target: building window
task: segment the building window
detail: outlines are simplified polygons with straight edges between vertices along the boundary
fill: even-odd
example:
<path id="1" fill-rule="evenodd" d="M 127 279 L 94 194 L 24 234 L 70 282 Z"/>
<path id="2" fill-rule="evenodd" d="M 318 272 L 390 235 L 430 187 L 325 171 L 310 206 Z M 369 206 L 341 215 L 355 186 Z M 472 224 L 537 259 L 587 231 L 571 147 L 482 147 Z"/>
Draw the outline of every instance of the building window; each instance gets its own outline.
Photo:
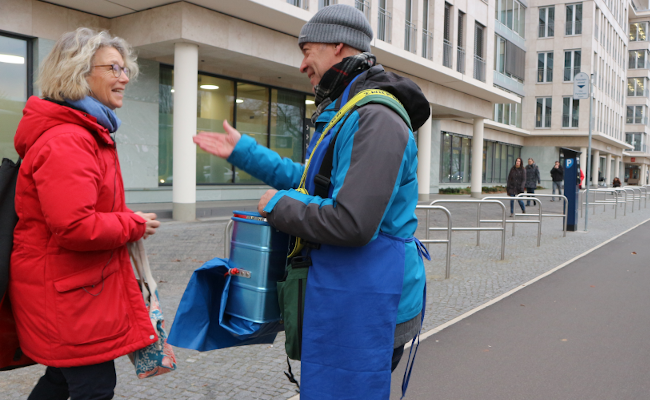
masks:
<path id="1" fill-rule="evenodd" d="M 365 16 L 367 20 L 370 20 L 371 11 L 371 7 L 370 0 L 355 0 L 355 7 L 362 12 Z"/>
<path id="2" fill-rule="evenodd" d="M 416 53 L 417 28 L 413 19 L 415 11 L 413 7 L 412 0 L 406 0 L 406 9 L 405 18 L 406 16 L 405 26 L 404 49 L 413 53 Z"/>
<path id="3" fill-rule="evenodd" d="M 538 73 L 537 82 L 552 82 L 553 76 L 553 52 L 544 52 L 542 53 L 538 53 Z"/>
<path id="4" fill-rule="evenodd" d="M 464 18 L 465 14 L 459 10 L 458 15 L 458 30 L 457 53 L 457 71 L 463 74 L 465 73 L 465 59 L 464 36 Z"/>
<path id="5" fill-rule="evenodd" d="M 576 4 L 570 4 L 566 6 L 566 35 L 580 35 L 582 30 L 582 3 Z"/>
<path id="6" fill-rule="evenodd" d="M 631 23 L 629 26 L 629 41 L 647 41 L 648 22 L 639 22 L 637 23 Z"/>
<path id="7" fill-rule="evenodd" d="M 297 7 L 304 8 L 302 9 L 308 10 L 309 8 L 309 0 L 287 0 L 287 4 L 288 3 Z"/>
<path id="8" fill-rule="evenodd" d="M 337 4 L 337 0 L 318 0 L 319 2 L 319 10 L 325 7 L 332 5 Z"/>
<path id="9" fill-rule="evenodd" d="M 628 81 L 628 88 L 627 95 L 631 97 L 648 97 L 647 82 L 648 78 L 628 78 L 627 83 Z"/>
<path id="10" fill-rule="evenodd" d="M 514 103 L 510 103 L 500 104 L 495 104 L 494 120 L 497 122 L 518 127 L 521 128 L 521 104 Z"/>
<path id="11" fill-rule="evenodd" d="M 633 133 L 626 133 L 626 143 L 634 146 L 633 151 L 641 151 L 645 152 L 646 150 L 645 138 L 645 134 L 640 132 L 635 132 Z"/>
<path id="12" fill-rule="evenodd" d="M 476 21 L 475 26 L 475 33 L 474 72 L 474 78 L 481 81 L 486 82 L 485 71 L 485 67 L 484 50 L 483 52 L 484 44 L 484 27 Z"/>
<path id="13" fill-rule="evenodd" d="M 536 128 L 550 128 L 551 126 L 552 97 L 545 98 L 536 98 Z"/>
<path id="14" fill-rule="evenodd" d="M 197 85 L 197 130 L 202 131 L 223 133 L 223 120 L 227 119 L 242 133 L 254 138 L 260 145 L 271 148 L 282 156 L 297 162 L 304 162 L 306 137 L 308 133 L 305 115 L 314 111 L 313 96 L 298 92 L 199 73 Z M 171 185 L 173 181 L 173 80 L 174 71 L 172 67 L 161 65 L 160 70 L 159 99 L 159 185 Z M 238 170 L 225 160 L 205 152 L 197 147 L 196 172 L 196 183 L 200 185 L 231 184 L 260 184 L 260 181 L 242 170 Z"/>
<path id="15" fill-rule="evenodd" d="M 563 97 L 563 113 L 562 126 L 565 128 L 578 128 L 579 116 L 579 100 L 575 100 L 571 97 Z"/>
<path id="16" fill-rule="evenodd" d="M 629 58 L 628 69 L 648 69 L 648 50 L 630 50 L 629 53 Z"/>
<path id="17" fill-rule="evenodd" d="M 17 161 L 18 157 L 14 147 L 14 136 L 28 98 L 32 93 L 31 74 L 30 70 L 31 62 L 31 42 L 22 38 L 0 35 L 0 159 L 7 158 Z"/>
<path id="18" fill-rule="evenodd" d="M 377 38 L 388 43 L 391 43 L 391 32 L 392 18 L 391 14 L 387 9 L 387 0 L 379 0 L 378 17 Z"/>
<path id="19" fill-rule="evenodd" d="M 541 38 L 550 37 L 554 37 L 554 6 L 549 7 L 539 7 L 539 35 L 537 35 Z"/>
<path id="20" fill-rule="evenodd" d="M 627 124 L 647 124 L 647 115 L 646 106 L 640 105 L 635 106 L 627 106 L 627 110 L 626 121 Z"/>
<path id="21" fill-rule="evenodd" d="M 573 81 L 574 76 L 580 72 L 581 64 L 581 50 L 570 50 L 565 52 L 564 82 Z"/>
<path id="22" fill-rule="evenodd" d="M 521 3 L 516 0 L 496 0 L 495 5 L 495 19 L 518 35 L 524 38 L 525 22 L 525 8 Z"/>
<path id="23" fill-rule="evenodd" d="M 440 181 L 444 183 L 469 183 L 471 179 L 471 146 L 472 138 L 447 132 L 443 132 L 442 135 Z"/>
<path id="24" fill-rule="evenodd" d="M 450 3 L 445 3 L 444 10 L 443 33 L 443 66 L 450 68 L 452 68 L 453 47 L 451 39 L 451 19 L 452 11 Z"/>
<path id="25" fill-rule="evenodd" d="M 516 159 L 521 156 L 521 147 L 519 146 L 484 140 L 483 145 L 483 162 L 482 164 L 483 182 L 488 183 L 506 183 L 508 174 Z"/>

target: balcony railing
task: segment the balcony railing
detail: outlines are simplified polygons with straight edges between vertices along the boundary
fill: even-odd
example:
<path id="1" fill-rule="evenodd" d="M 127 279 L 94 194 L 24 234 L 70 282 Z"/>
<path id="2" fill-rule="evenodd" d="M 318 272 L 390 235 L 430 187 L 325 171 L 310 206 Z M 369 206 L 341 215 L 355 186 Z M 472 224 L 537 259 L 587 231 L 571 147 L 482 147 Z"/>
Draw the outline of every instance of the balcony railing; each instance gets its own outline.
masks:
<path id="1" fill-rule="evenodd" d="M 486 80 L 485 65 L 485 60 L 481 57 L 475 54 L 474 59 L 474 78 L 483 82 L 487 81 Z"/>
<path id="2" fill-rule="evenodd" d="M 463 74 L 465 74 L 465 50 L 461 47 L 457 47 L 457 71 Z"/>
<path id="3" fill-rule="evenodd" d="M 565 67 L 564 70 L 564 81 L 567 82 L 573 81 L 574 76 L 578 74 L 580 72 L 580 68 L 579 66 L 577 67 Z"/>
<path id="4" fill-rule="evenodd" d="M 422 39 L 422 57 L 427 58 L 425 59 L 433 60 L 433 34 L 427 30 L 423 28 Z"/>
<path id="5" fill-rule="evenodd" d="M 546 113 L 543 119 L 536 119 L 536 128 L 550 128 L 551 126 L 551 113 Z"/>
<path id="6" fill-rule="evenodd" d="M 417 30 L 416 25 L 409 21 L 405 21 L 405 30 L 404 49 L 413 53 L 416 53 L 416 40 Z"/>
<path id="7" fill-rule="evenodd" d="M 563 115 L 562 123 L 562 127 L 567 128 L 577 128 L 578 126 L 578 119 L 577 115 L 572 117 L 571 117 L 567 115 Z"/>
<path id="8" fill-rule="evenodd" d="M 553 69 L 551 68 L 538 68 L 538 75 L 537 82 L 552 82 L 553 76 Z"/>
<path id="9" fill-rule="evenodd" d="M 445 67 L 452 68 L 453 60 L 453 47 L 452 43 L 448 40 L 447 39 L 443 39 L 443 64 Z"/>
<path id="10" fill-rule="evenodd" d="M 378 21 L 377 38 L 388 43 L 391 43 L 391 32 L 392 18 L 391 13 L 384 9 L 379 6 L 378 13 Z"/>
<path id="11" fill-rule="evenodd" d="M 539 28 L 538 37 L 542 38 L 545 37 L 553 37 L 554 35 L 554 22 L 549 22 L 548 24 L 544 23 L 539 23 Z"/>
<path id="12" fill-rule="evenodd" d="M 648 121 L 648 118 L 646 117 L 628 117 L 630 116 L 626 117 L 626 124 L 640 124 L 647 125 Z"/>
<path id="13" fill-rule="evenodd" d="M 371 7 L 370 0 L 355 0 L 355 6 L 358 10 L 362 11 L 368 21 L 370 21 L 371 13 Z"/>
<path id="14" fill-rule="evenodd" d="M 566 35 L 580 35 L 582 30 L 582 21 L 574 21 L 572 22 L 567 22 L 566 27 Z"/>

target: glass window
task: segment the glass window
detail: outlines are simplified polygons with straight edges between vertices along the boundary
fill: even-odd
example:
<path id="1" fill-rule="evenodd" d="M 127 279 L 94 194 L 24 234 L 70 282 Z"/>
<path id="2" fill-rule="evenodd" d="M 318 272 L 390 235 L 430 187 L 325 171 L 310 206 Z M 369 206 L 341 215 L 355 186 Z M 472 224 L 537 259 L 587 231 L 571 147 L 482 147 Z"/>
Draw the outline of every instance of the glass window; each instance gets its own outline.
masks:
<path id="1" fill-rule="evenodd" d="M 460 164 L 461 166 L 461 172 L 462 182 L 466 183 L 470 182 L 471 176 L 471 138 L 462 138 L 462 148 Z"/>
<path id="2" fill-rule="evenodd" d="M 554 36 L 554 6 L 549 7 L 539 7 L 539 32 L 538 36 L 541 38 Z"/>
<path id="3" fill-rule="evenodd" d="M 451 176 L 450 172 L 451 166 L 451 140 L 452 136 L 448 133 L 444 132 L 442 140 L 443 138 L 440 175 L 441 173 L 441 181 L 446 183 L 451 182 Z"/>
<path id="4" fill-rule="evenodd" d="M 642 151 L 642 133 L 626 133 L 626 143 L 634 146 L 633 152 L 634 151 Z"/>
<path id="5" fill-rule="evenodd" d="M 564 82 L 573 81 L 573 77 L 579 73 L 581 68 L 581 50 L 570 50 L 565 52 L 565 59 Z"/>
<path id="6" fill-rule="evenodd" d="M 648 68 L 646 63 L 647 59 L 647 50 L 630 50 L 629 53 L 628 69 L 643 69 Z"/>
<path id="7" fill-rule="evenodd" d="M 452 183 L 457 183 L 462 182 L 462 171 L 460 162 L 461 146 L 461 138 L 457 136 L 452 136 L 452 143 L 451 166 L 451 176 L 450 178 Z"/>
<path id="8" fill-rule="evenodd" d="M 32 93 L 28 93 L 29 86 L 27 70 L 29 64 L 28 53 L 28 41 L 20 39 L 12 38 L 0 35 L 0 159 L 7 158 L 17 161 L 18 157 L 14 147 L 14 136 L 28 97 Z"/>
<path id="9" fill-rule="evenodd" d="M 629 28 L 629 41 L 647 41 L 648 22 L 639 22 L 630 24 Z"/>
<path id="10" fill-rule="evenodd" d="M 575 100 L 571 97 L 563 97 L 563 111 L 562 126 L 566 128 L 578 128 L 579 106 L 579 100 Z"/>
<path id="11" fill-rule="evenodd" d="M 514 9 L 513 0 L 506 0 L 506 20 L 504 24 L 510 29 L 513 29 L 513 13 Z"/>
<path id="12" fill-rule="evenodd" d="M 484 148 L 485 146 L 485 175 L 484 182 L 493 182 L 493 175 L 494 155 L 493 153 L 494 149 L 494 142 L 489 141 L 485 141 Z"/>
<path id="13" fill-rule="evenodd" d="M 553 76 L 553 52 L 544 52 L 542 53 L 538 53 L 538 75 L 537 82 L 552 82 Z"/>
<path id="14" fill-rule="evenodd" d="M 551 126 L 552 98 L 536 98 L 536 128 L 550 128 Z"/>
<path id="15" fill-rule="evenodd" d="M 230 80 L 199 74 L 197 98 L 197 130 L 210 132 L 225 133 L 223 129 L 223 122 L 226 118 L 233 125 L 234 82 Z M 197 153 L 196 158 L 196 184 L 221 184 L 233 182 L 233 166 L 225 160 L 208 153 L 196 146 Z"/>
<path id="16" fill-rule="evenodd" d="M 271 114 L 271 123 L 270 148 L 278 153 L 280 156 L 288 158 L 296 162 L 302 163 L 304 158 L 303 149 L 303 140 L 305 124 L 303 119 L 305 114 L 306 101 L 304 95 L 300 93 L 276 89 L 272 89 Z"/>
<path id="17" fill-rule="evenodd" d="M 267 135 L 269 122 L 269 88 L 248 83 L 238 82 L 236 96 L 236 127 L 238 131 L 255 139 L 257 143 L 263 146 L 268 147 L 269 136 Z M 261 183 L 261 181 L 253 177 L 249 174 L 243 171 L 238 171 L 235 176 L 235 182 L 244 183 Z"/>
<path id="18" fill-rule="evenodd" d="M 507 177 L 510 167 L 508 163 L 507 156 L 508 158 L 507 149 L 508 145 L 502 144 L 501 147 L 501 159 L 500 161 L 501 167 L 500 182 L 504 183 L 507 182 Z"/>
<path id="19" fill-rule="evenodd" d="M 627 83 L 628 86 L 627 95 L 630 96 L 647 97 L 646 86 L 647 82 L 647 78 L 628 78 Z"/>
<path id="20" fill-rule="evenodd" d="M 297 162 L 304 162 L 305 143 L 311 123 L 309 118 L 305 118 L 306 113 L 312 114 L 315 110 L 313 97 L 297 92 L 267 87 L 199 73 L 197 85 L 197 131 L 223 133 L 223 121 L 227 119 L 239 131 L 252 137 L 262 146 L 269 147 L 283 156 Z M 173 67 L 161 65 L 160 70 L 159 95 L 159 185 L 171 185 L 173 181 L 173 92 L 174 72 Z M 262 182 L 244 171 L 235 169 L 231 164 L 220 158 L 209 154 L 197 147 L 196 172 L 196 184 L 258 184 Z"/>

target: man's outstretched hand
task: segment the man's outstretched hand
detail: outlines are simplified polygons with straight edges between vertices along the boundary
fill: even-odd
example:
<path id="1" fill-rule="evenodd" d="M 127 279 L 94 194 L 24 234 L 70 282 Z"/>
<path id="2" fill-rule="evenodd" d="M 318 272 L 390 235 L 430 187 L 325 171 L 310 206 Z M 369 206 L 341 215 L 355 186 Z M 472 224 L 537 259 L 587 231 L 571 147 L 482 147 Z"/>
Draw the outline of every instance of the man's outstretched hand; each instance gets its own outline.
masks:
<path id="1" fill-rule="evenodd" d="M 226 133 L 224 134 L 219 133 L 201 132 L 196 136 L 193 137 L 193 140 L 200 148 L 209 153 L 217 156 L 221 158 L 226 159 L 230 156 L 234 148 L 241 137 L 241 135 L 238 131 L 228 124 L 227 120 L 224 119 L 223 126 Z"/>

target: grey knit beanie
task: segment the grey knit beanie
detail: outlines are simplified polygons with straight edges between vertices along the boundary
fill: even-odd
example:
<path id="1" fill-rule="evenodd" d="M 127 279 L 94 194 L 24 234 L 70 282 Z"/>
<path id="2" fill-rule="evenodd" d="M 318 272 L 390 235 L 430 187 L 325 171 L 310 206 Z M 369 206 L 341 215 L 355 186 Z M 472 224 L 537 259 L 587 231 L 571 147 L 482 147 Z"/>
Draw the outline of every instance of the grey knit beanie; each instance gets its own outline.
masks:
<path id="1" fill-rule="evenodd" d="M 361 51 L 366 52 L 370 52 L 370 43 L 373 37 L 373 32 L 370 24 L 361 11 L 351 6 L 340 4 L 325 7 L 316 13 L 302 28 L 299 37 L 299 45 L 306 43 L 343 43 Z"/>

